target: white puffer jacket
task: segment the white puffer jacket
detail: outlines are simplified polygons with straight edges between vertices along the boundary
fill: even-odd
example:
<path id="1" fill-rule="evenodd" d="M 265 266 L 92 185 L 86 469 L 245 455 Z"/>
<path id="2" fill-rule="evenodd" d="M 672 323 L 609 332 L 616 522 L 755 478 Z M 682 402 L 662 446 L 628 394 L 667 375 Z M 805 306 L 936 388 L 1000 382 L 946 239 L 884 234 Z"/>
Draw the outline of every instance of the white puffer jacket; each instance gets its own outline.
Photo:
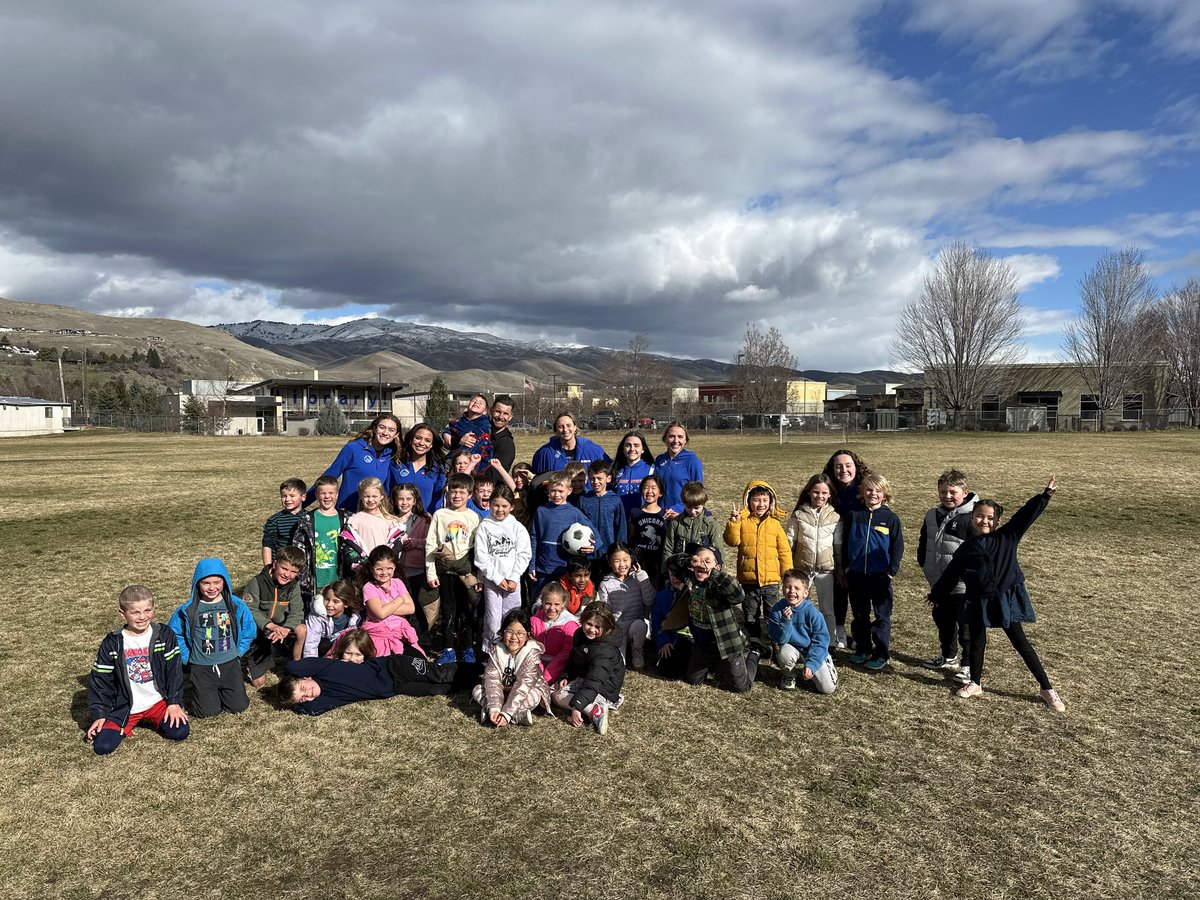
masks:
<path id="1" fill-rule="evenodd" d="M 830 503 L 817 510 L 806 504 L 797 508 L 784 523 L 785 532 L 793 549 L 793 567 L 801 571 L 822 573 L 833 572 L 840 569 L 843 526 L 838 513 Z"/>

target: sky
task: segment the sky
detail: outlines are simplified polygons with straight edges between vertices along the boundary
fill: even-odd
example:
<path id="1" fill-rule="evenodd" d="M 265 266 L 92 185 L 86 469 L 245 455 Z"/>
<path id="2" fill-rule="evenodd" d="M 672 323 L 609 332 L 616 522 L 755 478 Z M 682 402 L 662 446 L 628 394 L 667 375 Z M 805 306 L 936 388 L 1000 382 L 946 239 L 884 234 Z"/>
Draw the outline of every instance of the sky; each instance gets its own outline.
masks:
<path id="1" fill-rule="evenodd" d="M 1062 326 L 1077 310 L 1079 279 L 1104 252 L 1141 247 L 1162 291 L 1200 275 L 1200 99 L 1200 4 L 1192 0 L 841 0 L 762 0 L 758 2 L 402 2 L 398 0 L 275 0 L 271 3 L 0 0 L 0 51 L 6 63 L 0 110 L 0 296 L 128 316 L 163 316 L 207 324 L 252 320 L 331 323 L 375 315 L 523 338 L 622 347 L 643 330 L 658 353 L 733 360 L 748 324 L 780 328 L 803 369 L 860 370 L 889 366 L 895 317 L 916 295 L 941 246 L 962 239 L 1010 262 L 1022 286 L 1028 360 L 1058 357 Z"/>

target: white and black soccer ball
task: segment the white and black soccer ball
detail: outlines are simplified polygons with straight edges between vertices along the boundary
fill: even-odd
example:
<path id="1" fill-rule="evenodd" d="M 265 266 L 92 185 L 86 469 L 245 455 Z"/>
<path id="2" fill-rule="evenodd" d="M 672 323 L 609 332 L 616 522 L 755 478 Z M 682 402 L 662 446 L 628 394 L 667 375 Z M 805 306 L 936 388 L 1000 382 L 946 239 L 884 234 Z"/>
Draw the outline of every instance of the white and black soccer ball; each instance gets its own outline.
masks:
<path id="1" fill-rule="evenodd" d="M 594 546 L 594 533 L 589 526 L 578 523 L 568 527 L 563 533 L 560 540 L 562 546 L 567 552 L 578 555 L 582 555 L 584 547 Z"/>

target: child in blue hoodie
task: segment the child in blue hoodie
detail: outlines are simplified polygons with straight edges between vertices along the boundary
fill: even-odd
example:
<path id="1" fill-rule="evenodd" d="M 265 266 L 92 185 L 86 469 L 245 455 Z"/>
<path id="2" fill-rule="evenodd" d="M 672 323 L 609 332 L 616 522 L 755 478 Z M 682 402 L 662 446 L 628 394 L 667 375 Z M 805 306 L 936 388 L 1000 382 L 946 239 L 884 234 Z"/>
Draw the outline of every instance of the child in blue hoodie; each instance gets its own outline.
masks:
<path id="1" fill-rule="evenodd" d="M 240 714 L 249 704 L 242 673 L 241 658 L 249 649 L 257 633 L 257 626 L 249 609 L 241 599 L 232 593 L 228 571 L 221 559 L 205 558 L 198 562 L 194 570 L 190 597 L 172 615 L 168 625 L 176 636 L 182 664 L 186 666 L 193 691 L 193 716 L 212 717 L 223 711 Z"/>
<path id="2" fill-rule="evenodd" d="M 560 552 L 560 541 L 564 532 L 573 524 L 583 524 L 594 530 L 594 526 L 588 518 L 567 501 L 570 494 L 570 478 L 562 471 L 555 471 L 545 480 L 548 502 L 536 510 L 531 533 L 532 555 L 529 576 L 534 585 L 533 596 L 540 596 L 541 589 L 547 584 L 558 579 L 564 572 L 566 563 Z M 585 547 L 583 552 L 589 555 L 595 550 Z"/>
<path id="3" fill-rule="evenodd" d="M 782 597 L 770 610 L 767 617 L 768 630 L 771 640 L 778 646 L 777 657 L 782 673 L 780 683 L 780 690 L 794 690 L 797 685 L 797 670 L 804 661 L 801 673 L 805 686 L 823 694 L 832 693 L 836 688 L 838 677 L 829 648 L 830 635 L 823 616 L 808 599 L 810 585 L 808 575 L 790 568 L 782 577 Z"/>
<path id="4" fill-rule="evenodd" d="M 872 473 L 861 480 L 859 491 L 863 507 L 842 518 L 845 523 L 843 544 L 844 568 L 848 582 L 849 598 L 854 617 L 852 627 L 855 651 L 849 660 L 856 665 L 865 664 L 869 670 L 878 671 L 885 667 L 889 659 L 891 618 L 893 606 L 893 580 L 899 572 L 904 546 L 900 519 L 886 504 L 893 497 L 889 484 L 883 476 Z"/>

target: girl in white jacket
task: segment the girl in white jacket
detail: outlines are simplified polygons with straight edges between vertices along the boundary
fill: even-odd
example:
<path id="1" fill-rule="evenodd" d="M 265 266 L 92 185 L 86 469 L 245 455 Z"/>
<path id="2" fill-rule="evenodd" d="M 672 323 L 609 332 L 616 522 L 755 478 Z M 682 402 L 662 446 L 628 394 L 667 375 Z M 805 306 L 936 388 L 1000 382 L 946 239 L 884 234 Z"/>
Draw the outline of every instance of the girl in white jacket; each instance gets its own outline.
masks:
<path id="1" fill-rule="evenodd" d="M 622 660 L 629 659 L 632 668 L 639 669 L 645 666 L 644 647 L 648 631 L 648 616 L 654 599 L 655 591 L 647 573 L 637 564 L 631 549 L 627 544 L 616 540 L 608 549 L 607 560 L 610 572 L 602 581 L 596 593 L 596 601 L 606 603 L 612 611 L 616 620 L 617 629 L 621 632 L 621 648 Z"/>
<path id="2" fill-rule="evenodd" d="M 837 627 L 834 603 L 834 582 L 845 579 L 841 569 L 841 550 L 843 526 L 838 513 L 830 501 L 836 492 L 832 480 L 821 472 L 810 478 L 799 496 L 795 509 L 783 526 L 793 550 L 793 568 L 801 572 L 811 574 L 810 595 L 825 620 L 833 646 L 843 650 L 846 645 L 845 629 Z"/>
<path id="3" fill-rule="evenodd" d="M 521 578 L 529 567 L 532 554 L 529 533 L 516 517 L 511 515 L 514 499 L 511 489 L 503 484 L 495 488 L 490 501 L 490 515 L 481 522 L 474 535 L 474 562 L 480 576 L 484 603 L 484 614 L 482 647 L 484 653 L 489 653 L 497 641 L 502 618 L 511 610 L 521 607 Z"/>

